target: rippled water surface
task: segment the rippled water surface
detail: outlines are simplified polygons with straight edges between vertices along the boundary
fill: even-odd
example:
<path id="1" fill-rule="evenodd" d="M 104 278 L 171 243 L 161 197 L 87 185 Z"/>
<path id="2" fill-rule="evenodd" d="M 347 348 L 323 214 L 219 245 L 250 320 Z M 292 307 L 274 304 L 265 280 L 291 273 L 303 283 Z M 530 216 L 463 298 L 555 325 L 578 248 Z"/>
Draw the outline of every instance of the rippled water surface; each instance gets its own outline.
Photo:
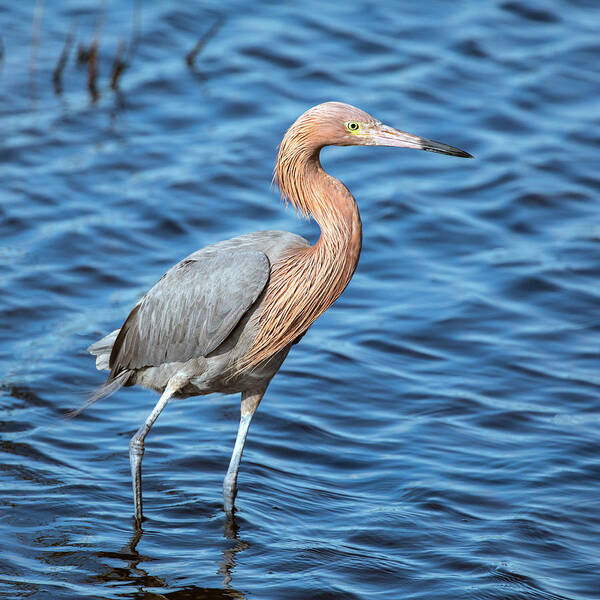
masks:
<path id="1" fill-rule="evenodd" d="M 62 2 L 4 2 L 0 8 L 1 65 L 0 76 L 0 596 L 8 598 L 271 599 L 590 599 L 600 597 L 599 319 L 600 221 L 598 152 L 600 117 L 600 4 L 590 1 L 404 2 L 203 3 L 127 2 L 100 2 L 73 0 Z M 323 165 L 346 183 L 358 200 L 364 224 L 363 256 L 349 289 L 294 348 L 255 416 L 242 465 L 236 522 L 227 522 L 221 507 L 221 485 L 235 437 L 240 399 L 216 395 L 169 404 L 149 436 L 144 463 L 145 521 L 142 532 L 134 530 L 127 442 L 152 408 L 157 395 L 142 389 L 124 389 L 70 421 L 62 418 L 104 379 L 85 347 L 120 324 L 130 308 L 169 266 L 198 247 L 248 231 L 286 228 L 316 240 L 317 228 L 282 207 L 269 185 L 276 147 L 288 125 L 308 107 L 332 98 L 358 105 L 390 125 L 463 148 L 477 156 L 473 161 L 392 148 L 337 148 L 324 151 Z M 75 58 L 97 38 L 97 80 Z M 111 90 L 111 73 L 121 44 L 125 68 Z M 70 31 L 73 37 L 62 73 L 52 76 Z"/>

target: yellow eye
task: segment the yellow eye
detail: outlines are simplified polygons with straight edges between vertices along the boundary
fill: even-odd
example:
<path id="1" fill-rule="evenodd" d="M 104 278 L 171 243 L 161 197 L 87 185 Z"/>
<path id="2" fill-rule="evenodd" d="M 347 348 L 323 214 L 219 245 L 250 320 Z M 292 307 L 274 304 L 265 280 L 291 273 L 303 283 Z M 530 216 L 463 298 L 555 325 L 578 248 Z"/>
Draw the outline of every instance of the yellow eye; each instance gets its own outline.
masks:
<path id="1" fill-rule="evenodd" d="M 358 122 L 347 122 L 345 125 L 348 131 L 352 133 L 356 133 L 360 130 L 361 126 Z"/>

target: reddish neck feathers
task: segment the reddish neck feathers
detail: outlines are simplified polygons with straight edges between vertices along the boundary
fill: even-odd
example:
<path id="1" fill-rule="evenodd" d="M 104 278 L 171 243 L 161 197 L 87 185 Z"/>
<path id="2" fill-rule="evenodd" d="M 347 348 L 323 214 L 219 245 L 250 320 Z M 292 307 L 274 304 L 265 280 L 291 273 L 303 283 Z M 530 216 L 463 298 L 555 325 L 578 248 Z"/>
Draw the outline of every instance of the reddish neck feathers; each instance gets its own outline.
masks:
<path id="1" fill-rule="evenodd" d="M 321 236 L 315 245 L 293 250 L 271 267 L 271 275 L 264 299 L 257 336 L 241 368 L 250 368 L 265 360 L 292 342 L 308 328 L 341 294 L 349 282 L 357 265 L 362 243 L 362 226 L 356 202 L 346 187 L 323 170 L 319 160 L 319 152 L 323 145 L 298 143 L 299 134 L 291 129 L 284 137 L 275 169 L 274 180 L 280 188 L 283 198 L 292 204 L 301 215 L 315 218 L 321 229 Z"/>

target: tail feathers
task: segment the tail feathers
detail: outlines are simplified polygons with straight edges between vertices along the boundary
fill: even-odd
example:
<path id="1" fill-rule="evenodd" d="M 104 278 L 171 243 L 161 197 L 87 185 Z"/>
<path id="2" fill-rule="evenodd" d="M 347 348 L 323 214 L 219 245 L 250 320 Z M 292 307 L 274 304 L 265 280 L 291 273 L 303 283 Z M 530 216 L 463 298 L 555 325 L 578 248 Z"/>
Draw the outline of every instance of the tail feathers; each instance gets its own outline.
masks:
<path id="1" fill-rule="evenodd" d="M 120 329 L 117 329 L 93 344 L 87 349 L 91 354 L 96 355 L 96 366 L 98 370 L 109 370 L 109 364 L 112 347 L 119 333 Z"/>
<path id="2" fill-rule="evenodd" d="M 121 329 L 116 329 L 104 337 L 89 346 L 87 350 L 92 354 L 97 355 L 108 351 L 109 353 Z"/>
<path id="3" fill-rule="evenodd" d="M 97 370 L 110 370 L 110 352 L 103 354 L 98 354 L 96 357 L 96 366 Z"/>
<path id="4" fill-rule="evenodd" d="M 68 412 L 65 417 L 71 418 L 75 417 L 85 410 L 99 399 L 110 396 L 126 384 L 132 372 L 128 370 L 124 370 L 112 379 L 110 379 L 98 388 L 91 394 L 85 404 L 79 408 Z"/>

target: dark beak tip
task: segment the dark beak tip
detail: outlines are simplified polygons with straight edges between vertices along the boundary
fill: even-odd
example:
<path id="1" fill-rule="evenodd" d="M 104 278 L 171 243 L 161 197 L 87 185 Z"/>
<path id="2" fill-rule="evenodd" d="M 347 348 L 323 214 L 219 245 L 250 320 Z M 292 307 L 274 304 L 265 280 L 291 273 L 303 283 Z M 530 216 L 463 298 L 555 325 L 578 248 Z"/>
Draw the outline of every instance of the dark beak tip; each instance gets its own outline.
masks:
<path id="1" fill-rule="evenodd" d="M 474 156 L 467 152 L 458 148 L 441 143 L 430 140 L 425 140 L 421 148 L 421 149 L 426 151 L 464 158 L 474 158 Z"/>

